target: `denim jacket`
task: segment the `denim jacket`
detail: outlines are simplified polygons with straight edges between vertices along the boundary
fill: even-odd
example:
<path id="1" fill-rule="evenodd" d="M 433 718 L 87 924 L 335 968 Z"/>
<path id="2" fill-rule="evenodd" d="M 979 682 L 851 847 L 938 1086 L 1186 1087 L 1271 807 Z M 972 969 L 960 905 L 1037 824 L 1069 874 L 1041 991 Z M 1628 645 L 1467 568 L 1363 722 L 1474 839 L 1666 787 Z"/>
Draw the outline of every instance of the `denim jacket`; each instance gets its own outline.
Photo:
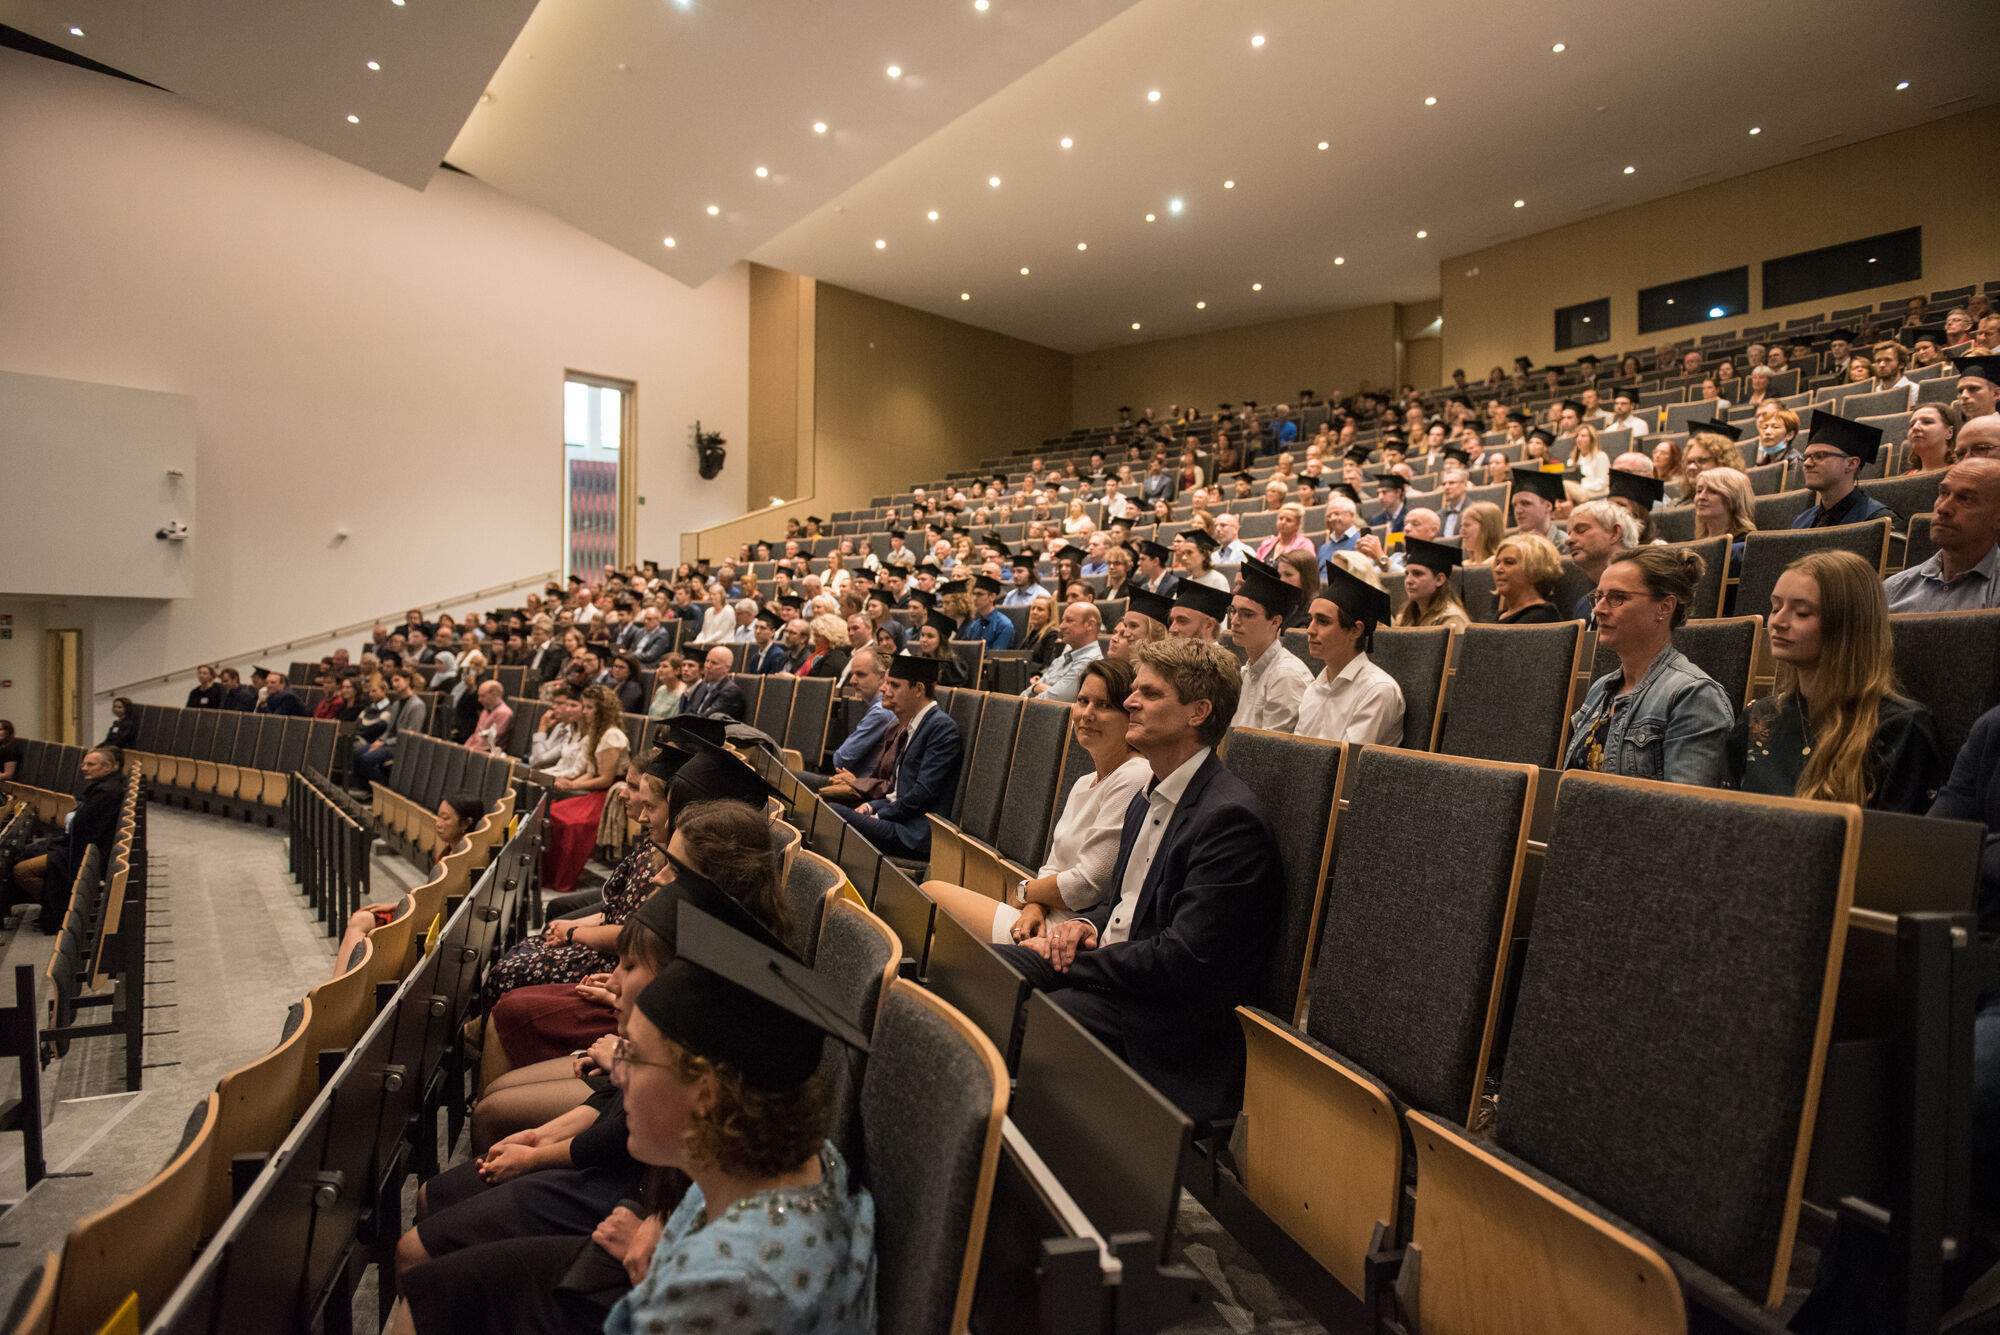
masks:
<path id="1" fill-rule="evenodd" d="M 1724 688 L 1669 644 L 1648 667 L 1636 690 L 1618 696 L 1623 671 L 1614 671 L 1593 682 L 1580 709 L 1573 716 L 1564 768 L 1585 768 L 1592 725 L 1606 709 L 1612 714 L 1603 739 L 1602 772 L 1707 787 L 1719 786 L 1725 777 L 1725 743 L 1736 714 Z"/>

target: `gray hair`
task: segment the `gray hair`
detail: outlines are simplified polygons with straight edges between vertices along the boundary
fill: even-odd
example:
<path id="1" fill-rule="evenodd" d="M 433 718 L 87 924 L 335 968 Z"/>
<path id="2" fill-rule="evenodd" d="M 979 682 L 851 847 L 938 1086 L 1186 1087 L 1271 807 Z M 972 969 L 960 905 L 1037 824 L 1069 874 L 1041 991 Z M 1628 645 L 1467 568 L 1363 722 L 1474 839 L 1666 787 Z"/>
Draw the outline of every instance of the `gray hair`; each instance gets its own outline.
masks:
<path id="1" fill-rule="evenodd" d="M 1596 500 L 1574 508 L 1571 518 L 1584 517 L 1601 526 L 1618 534 L 1621 549 L 1633 549 L 1639 544 L 1640 528 L 1638 521 L 1626 510 L 1605 500 Z"/>

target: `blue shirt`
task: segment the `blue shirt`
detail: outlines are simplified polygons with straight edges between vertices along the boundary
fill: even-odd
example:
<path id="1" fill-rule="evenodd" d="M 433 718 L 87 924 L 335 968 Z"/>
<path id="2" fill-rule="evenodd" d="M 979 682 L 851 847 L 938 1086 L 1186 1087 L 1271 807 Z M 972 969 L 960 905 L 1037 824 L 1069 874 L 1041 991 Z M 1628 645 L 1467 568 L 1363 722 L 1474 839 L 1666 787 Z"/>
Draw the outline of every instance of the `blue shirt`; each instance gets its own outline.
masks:
<path id="1" fill-rule="evenodd" d="M 834 752 L 833 765 L 835 769 L 845 769 L 857 775 L 872 775 L 883 742 L 896 723 L 896 716 L 878 699 Z"/>
<path id="2" fill-rule="evenodd" d="M 1276 441 L 1281 444 L 1288 444 L 1296 441 L 1298 436 L 1298 428 L 1296 423 L 1288 419 L 1276 424 L 1272 427 Z"/>
<path id="3" fill-rule="evenodd" d="M 1035 582 L 1025 586 L 1010 586 L 1001 600 L 1001 606 L 1030 606 L 1037 597 L 1046 596 L 1049 591 Z"/>
<path id="4" fill-rule="evenodd" d="M 1013 622 L 997 609 L 983 616 L 973 616 L 966 621 L 955 638 L 966 640 L 983 640 L 991 650 L 997 652 L 1011 648 L 1015 634 Z"/>
<path id="5" fill-rule="evenodd" d="M 1364 530 L 1356 528 L 1337 538 L 1330 536 L 1328 540 L 1321 544 L 1317 552 L 1317 559 L 1322 567 L 1329 561 L 1335 553 L 1354 549 Z"/>

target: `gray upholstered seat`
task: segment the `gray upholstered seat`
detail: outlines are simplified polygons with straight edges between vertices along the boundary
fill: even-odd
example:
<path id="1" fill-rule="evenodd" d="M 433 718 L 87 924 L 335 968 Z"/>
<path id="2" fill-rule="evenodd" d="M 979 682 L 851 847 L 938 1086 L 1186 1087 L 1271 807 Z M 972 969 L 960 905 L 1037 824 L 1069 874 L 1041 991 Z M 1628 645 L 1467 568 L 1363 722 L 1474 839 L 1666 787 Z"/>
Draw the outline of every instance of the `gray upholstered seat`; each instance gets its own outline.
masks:
<path id="1" fill-rule="evenodd" d="M 1672 645 L 1721 685 L 1738 711 L 1747 703 L 1761 620 L 1755 616 L 1690 620 L 1672 633 Z M 1620 670 L 1619 658 L 1609 649 L 1600 645 L 1595 651 L 1592 680 Z"/>
<path id="2" fill-rule="evenodd" d="M 1582 622 L 1571 621 L 1550 625 L 1472 626 L 1460 632 L 1457 666 L 1447 703 L 1439 750 L 1449 754 L 1554 767 L 1559 763 L 1568 723 L 1568 701 L 1581 639 Z"/>
<path id="3" fill-rule="evenodd" d="M 864 1034 L 873 1031 L 882 1000 L 902 959 L 902 945 L 882 920 L 848 899 L 833 900 L 814 936 L 813 968 Z M 856 1175 L 865 1175 L 865 1146 L 861 1133 L 860 1099 L 867 1058 L 840 1042 L 827 1042 L 819 1071 L 828 1110 L 827 1138 L 839 1146 Z"/>
<path id="4" fill-rule="evenodd" d="M 1461 567 L 1454 568 L 1450 577 L 1458 589 L 1461 601 L 1470 619 L 1476 623 L 1492 623 L 1498 615 L 1491 566 Z"/>
<path id="5" fill-rule="evenodd" d="M 990 845 L 994 840 L 1013 759 L 1015 735 L 1020 721 L 1023 701 L 1016 697 L 989 695 L 976 734 L 968 739 L 960 786 L 965 793 L 957 824 L 968 835 Z"/>
<path id="6" fill-rule="evenodd" d="M 2000 703 L 2000 610 L 1966 612 L 1893 614 L 1890 618 L 1896 676 L 1902 692 L 1926 706 L 1932 713 L 1946 757 L 1956 756 L 1977 717 Z"/>
<path id="7" fill-rule="evenodd" d="M 750 717 L 753 725 L 776 741 L 784 736 L 789 722 L 797 678 L 773 675 L 764 682 L 763 691 L 756 710 Z"/>
<path id="8" fill-rule="evenodd" d="M 1922 564 L 1937 552 L 1937 548 L 1932 536 L 1932 513 L 1925 512 L 1911 516 L 1908 525 L 1902 563 L 1905 569 Z"/>
<path id="9" fill-rule="evenodd" d="M 1228 769 L 1257 796 L 1274 836 L 1281 869 L 1282 887 L 1272 959 L 1258 995 L 1258 1006 L 1289 1021 L 1295 1017 L 1303 994 L 1304 970 L 1316 931 L 1320 897 L 1330 853 L 1332 831 L 1341 785 L 1343 744 L 1250 729 L 1231 729 L 1224 743 L 1223 760 Z"/>
<path id="10" fill-rule="evenodd" d="M 783 894 L 792 921 L 786 944 L 794 949 L 805 964 L 814 965 L 828 893 L 844 883 L 845 877 L 840 868 L 822 856 L 802 848 L 794 857 L 785 878 Z"/>
<path id="11" fill-rule="evenodd" d="M 832 709 L 835 681 L 830 678 L 800 678 L 794 684 L 794 699 L 782 743 L 783 748 L 797 751 L 807 769 L 817 769 L 822 761 Z"/>
<path id="12" fill-rule="evenodd" d="M 1761 496 L 1778 494 L 1782 487 L 1787 464 L 1781 459 L 1779 462 L 1752 467 L 1746 470 L 1746 475 L 1751 484 L 1753 494 Z"/>
<path id="13" fill-rule="evenodd" d="M 970 1305 L 990 1187 L 997 1164 L 1001 1123 L 1009 1092 L 1007 1074 L 996 1048 L 954 1009 L 905 980 L 895 980 L 880 1009 L 861 1089 L 862 1136 L 877 1226 L 877 1331 L 882 1335 L 925 1335 L 963 1328 Z"/>
<path id="14" fill-rule="evenodd" d="M 942 688 L 937 691 L 938 702 L 959 726 L 963 746 L 961 778 L 955 793 L 951 818 L 955 821 L 959 820 L 968 796 L 969 785 L 964 779 L 987 695 L 972 688 Z"/>
<path id="15" fill-rule="evenodd" d="M 1694 518 L 1692 505 L 1672 505 L 1652 512 L 1656 537 L 1671 543 L 1691 541 L 1694 536 Z"/>
<path id="16" fill-rule="evenodd" d="M 1694 618 L 1712 618 L 1722 615 L 1722 605 L 1729 565 L 1730 539 L 1724 535 L 1711 538 L 1668 544 L 1689 549 L 1702 558 L 1704 568 L 1691 599 L 1689 615 Z"/>
<path id="17" fill-rule="evenodd" d="M 1068 705 L 1046 700 L 1023 701 L 1011 764 L 1006 774 L 992 845 L 1002 856 L 1026 868 L 1037 868 L 1053 822 L 1053 812 L 1067 789 L 1059 789 L 1069 713 Z"/>
<path id="18" fill-rule="evenodd" d="M 1797 516 L 1813 504 L 1813 493 L 1803 488 L 1756 496 L 1754 504 L 1754 518 L 1759 531 L 1785 530 Z"/>
<path id="19" fill-rule="evenodd" d="M 1897 477 L 1864 480 L 1860 485 L 1861 489 L 1895 513 L 1894 528 L 1904 530 L 1912 516 L 1932 510 L 1937 498 L 1939 482 L 1945 470 L 1940 469 Z"/>
<path id="20" fill-rule="evenodd" d="M 1434 749 L 1449 660 L 1451 630 L 1446 626 L 1377 629 L 1368 654 L 1371 661 L 1395 679 L 1403 694 L 1404 705 L 1403 748 L 1425 751 Z M 1303 644 L 1303 632 L 1287 632 L 1287 648 L 1292 634 L 1298 634 Z M 1322 665 L 1309 661 L 1308 666 L 1318 671 Z"/>
<path id="21" fill-rule="evenodd" d="M 1889 533 L 1889 519 L 1879 518 L 1866 523 L 1797 530 L 1782 528 L 1772 531 L 1757 531 L 1746 536 L 1742 571 L 1735 606 L 1744 615 L 1767 615 L 1771 594 L 1780 575 L 1794 561 L 1811 552 L 1823 550 L 1842 550 L 1857 554 L 1874 566 L 1879 575 L 1885 564 Z"/>

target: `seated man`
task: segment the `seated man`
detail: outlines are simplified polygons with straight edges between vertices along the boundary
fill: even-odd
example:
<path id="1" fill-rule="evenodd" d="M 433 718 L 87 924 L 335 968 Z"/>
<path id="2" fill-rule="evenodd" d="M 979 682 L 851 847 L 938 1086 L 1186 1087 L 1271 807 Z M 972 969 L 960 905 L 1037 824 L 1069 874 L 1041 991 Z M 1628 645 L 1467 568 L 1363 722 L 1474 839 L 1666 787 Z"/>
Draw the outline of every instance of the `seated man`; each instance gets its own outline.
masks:
<path id="1" fill-rule="evenodd" d="M 1063 610 L 1060 626 L 1060 637 L 1063 647 L 1043 672 L 1032 679 L 1023 694 L 1028 697 L 1067 703 L 1075 701 L 1085 668 L 1102 656 L 1099 640 L 1103 619 L 1094 603 L 1078 601 L 1068 604 Z"/>
<path id="2" fill-rule="evenodd" d="M 1312 601 L 1306 634 L 1311 657 L 1325 665 L 1299 700 L 1297 735 L 1360 744 L 1402 745 L 1404 700 L 1398 683 L 1367 657 L 1374 628 L 1390 616 L 1392 600 L 1384 590 L 1353 572 L 1343 558 L 1337 558 L 1323 567 L 1326 579 Z"/>
<path id="3" fill-rule="evenodd" d="M 2000 606 L 2000 493 L 2000 460 L 1971 456 L 1950 467 L 1939 480 L 1930 533 L 1938 550 L 1927 560 L 1889 577 L 1884 586 L 1891 613 L 1985 610 Z"/>
<path id="4" fill-rule="evenodd" d="M 75 875 L 91 847 L 98 847 L 101 857 L 108 858 L 116 835 L 124 794 L 122 750 L 112 746 L 99 746 L 84 753 L 79 768 L 83 780 L 73 810 L 66 815 L 63 841 L 46 855 L 26 859 L 15 865 L 16 902 L 39 902 L 38 927 L 43 934 L 55 934 L 61 928 Z"/>
<path id="5" fill-rule="evenodd" d="M 391 702 L 387 714 L 387 726 L 383 734 L 370 742 L 356 741 L 351 766 L 354 784 L 365 791 L 375 782 L 386 782 L 401 737 L 424 734 L 428 707 L 415 691 L 411 675 L 400 668 L 390 674 L 389 681 Z"/>
<path id="6" fill-rule="evenodd" d="M 1214 645 L 1170 637 L 1139 647 L 1136 678 L 1127 705 L 1131 721 L 1127 742 L 1150 764 L 1153 778 L 1126 812 L 1108 898 L 1093 911 L 1019 945 L 996 946 L 1006 959 L 1190 1116 L 1201 1121 L 1227 1116 L 1239 1108 L 1245 1045 L 1233 1008 L 1252 999 L 1273 950 L 1279 876 L 1272 834 L 1256 797 L 1214 755 L 1238 703 L 1239 677 L 1233 656 Z"/>
<path id="7" fill-rule="evenodd" d="M 1513 488 L 1510 504 L 1515 525 L 1520 532 L 1541 536 L 1561 548 L 1566 540 L 1563 526 L 1555 522 L 1555 507 L 1566 499 L 1562 474 L 1533 467 L 1516 466 L 1511 469 Z"/>
<path id="8" fill-rule="evenodd" d="M 881 688 L 882 700 L 903 727 L 893 746 L 893 757 L 882 762 L 895 776 L 887 796 L 852 808 L 835 808 L 885 855 L 927 860 L 930 846 L 929 812 L 950 813 L 957 786 L 963 753 L 963 739 L 956 722 L 933 699 L 941 660 L 896 654 L 887 665 L 888 678 Z"/>
<path id="9" fill-rule="evenodd" d="M 498 680 L 490 678 L 478 685 L 476 693 L 480 711 L 467 745 L 471 751 L 490 754 L 506 754 L 509 748 L 514 717 L 511 707 L 506 700 L 504 689 Z"/>
<path id="10" fill-rule="evenodd" d="M 753 624 L 753 642 L 746 659 L 746 671 L 758 675 L 767 675 L 784 671 L 787 655 L 786 647 L 777 637 L 784 624 L 784 619 L 770 609 L 760 609 Z"/>
<path id="11" fill-rule="evenodd" d="M 292 689 L 285 674 L 277 671 L 266 671 L 263 675 L 265 691 L 254 712 L 292 717 L 306 716 L 308 712 Z"/>
<path id="12" fill-rule="evenodd" d="M 885 656 L 871 644 L 854 649 L 848 665 L 848 684 L 866 705 L 866 711 L 833 753 L 831 774 L 822 776 L 809 771 L 801 777 L 807 786 L 818 790 L 826 801 L 850 806 L 885 794 L 894 777 L 893 768 L 885 773 L 878 769 L 902 726 L 893 711 L 879 698 L 886 673 Z"/>
<path id="13" fill-rule="evenodd" d="M 1285 624 L 1297 606 L 1300 589 L 1283 581 L 1274 567 L 1254 560 L 1244 565 L 1229 614 L 1232 639 L 1248 656 L 1241 670 L 1241 693 L 1231 726 L 1291 733 L 1296 730 L 1300 701 L 1314 674 L 1280 641 Z"/>
<path id="14" fill-rule="evenodd" d="M 741 723 L 747 720 L 747 702 L 740 688 L 731 678 L 734 656 L 726 645 L 711 646 L 703 658 L 700 679 L 686 693 L 681 713 L 700 716 L 723 714 Z"/>
<path id="15" fill-rule="evenodd" d="M 1217 641 L 1221 621 L 1229 615 L 1232 599 L 1230 593 L 1190 580 L 1182 580 L 1172 590 L 1172 609 L 1168 625 L 1169 634 L 1213 644 Z"/>
<path id="16" fill-rule="evenodd" d="M 1822 408 L 1816 409 L 1802 458 L 1804 485 L 1814 493 L 1814 501 L 1791 522 L 1792 529 L 1820 528 L 1865 522 L 1893 514 L 1890 509 L 1858 487 L 1860 471 L 1875 460 L 1883 437 L 1881 428 L 1836 416 Z"/>

